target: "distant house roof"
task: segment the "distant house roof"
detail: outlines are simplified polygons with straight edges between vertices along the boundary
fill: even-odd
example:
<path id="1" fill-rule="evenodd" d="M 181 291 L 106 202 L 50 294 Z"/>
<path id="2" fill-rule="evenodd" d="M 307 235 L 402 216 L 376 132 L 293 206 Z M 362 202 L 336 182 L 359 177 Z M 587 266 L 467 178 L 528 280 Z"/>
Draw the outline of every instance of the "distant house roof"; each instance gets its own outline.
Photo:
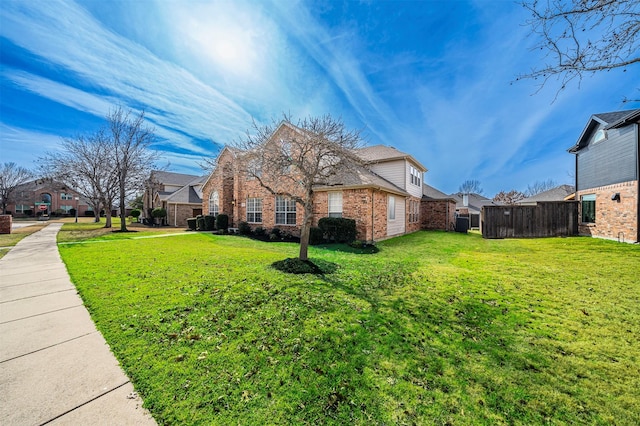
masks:
<path id="1" fill-rule="evenodd" d="M 617 128 L 631 123 L 640 121 L 640 109 L 635 109 L 633 110 L 617 111 L 613 112 L 593 114 L 588 121 L 576 143 L 576 144 L 569 148 L 567 152 L 575 153 L 586 146 L 592 133 L 598 126 L 602 126 L 606 129 Z"/>
<path id="2" fill-rule="evenodd" d="M 192 180 L 181 188 L 173 192 L 158 191 L 159 199 L 174 204 L 198 204 L 202 203 L 202 195 L 201 188 L 202 184 L 207 178 L 207 176 L 199 176 Z"/>
<path id="3" fill-rule="evenodd" d="M 575 192 L 574 186 L 564 184 L 566 185 L 561 185 L 546 191 L 542 192 L 531 197 L 525 198 L 519 201 L 518 204 L 524 204 L 540 202 L 549 201 L 564 201 L 567 197 Z"/>
<path id="4" fill-rule="evenodd" d="M 362 148 L 356 150 L 357 155 L 361 157 L 366 163 L 376 163 L 396 160 L 401 159 L 408 159 L 421 168 L 424 173 L 428 170 L 411 155 L 398 150 L 393 147 L 382 145 L 375 145 Z"/>
<path id="5" fill-rule="evenodd" d="M 423 183 L 423 198 L 428 199 L 452 199 L 452 197 L 437 189 L 425 183 Z"/>
<path id="6" fill-rule="evenodd" d="M 462 193 L 456 193 L 448 196 L 456 201 L 456 208 L 459 209 L 465 208 L 469 209 L 469 212 L 475 214 L 479 214 L 483 206 L 488 205 L 496 205 L 496 203 L 489 199 L 481 195 L 474 193 L 469 194 L 468 206 L 464 206 Z"/>
<path id="7" fill-rule="evenodd" d="M 162 184 L 168 185 L 183 186 L 188 184 L 199 176 L 165 171 L 158 171 L 152 171 L 151 175 L 154 180 Z"/>

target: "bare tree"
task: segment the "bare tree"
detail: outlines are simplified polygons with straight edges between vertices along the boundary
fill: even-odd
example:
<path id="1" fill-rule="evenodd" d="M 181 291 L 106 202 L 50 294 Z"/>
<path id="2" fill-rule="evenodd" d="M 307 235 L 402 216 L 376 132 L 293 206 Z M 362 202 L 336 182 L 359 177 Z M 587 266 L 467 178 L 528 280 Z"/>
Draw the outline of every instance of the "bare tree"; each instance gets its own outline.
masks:
<path id="1" fill-rule="evenodd" d="M 509 191 L 501 191 L 493 197 L 493 201 L 501 203 L 510 205 L 515 204 L 519 201 L 525 198 L 525 194 L 521 192 L 514 189 Z"/>
<path id="2" fill-rule="evenodd" d="M 290 117 L 285 116 L 283 123 L 287 126 L 286 131 L 280 132 L 277 139 L 273 136 L 280 125 L 274 121 L 272 125 L 260 126 L 255 123 L 252 132 L 234 145 L 242 152 L 240 164 L 241 172 L 258 181 L 260 185 L 272 194 L 288 197 L 303 208 L 303 215 L 299 256 L 301 260 L 308 260 L 309 235 L 313 219 L 314 187 L 332 182 L 337 177 L 352 173 L 363 162 L 354 151 L 363 144 L 359 131 L 346 129 L 342 121 L 329 115 L 318 117 L 309 117 L 298 122 L 296 126 L 291 125 Z"/>
<path id="3" fill-rule="evenodd" d="M 561 84 L 558 91 L 563 90 L 569 82 L 575 79 L 581 81 L 584 75 L 620 68 L 626 70 L 630 66 L 640 62 L 640 2 L 636 0 L 528 0 L 521 3 L 531 14 L 531 18 L 525 23 L 531 27 L 531 33 L 537 40 L 533 50 L 540 50 L 545 54 L 545 65 L 518 76 L 517 80 L 528 78 L 541 80 L 541 88 L 552 78 L 556 78 Z"/>
<path id="4" fill-rule="evenodd" d="M 527 189 L 525 192 L 526 197 L 531 197 L 540 193 L 554 188 L 558 186 L 557 182 L 552 179 L 546 179 L 548 180 L 537 181 L 532 184 L 528 185 Z"/>
<path id="5" fill-rule="evenodd" d="M 105 228 L 112 228 L 111 210 L 118 193 L 118 188 L 113 159 L 108 138 L 103 128 L 92 134 L 85 136 L 78 136 L 72 139 L 63 139 L 61 143 L 61 151 L 52 153 L 48 153 L 40 159 L 41 167 L 43 173 L 65 183 L 79 193 L 82 198 L 86 200 L 93 210 L 95 215 L 95 222 L 100 222 L 100 211 L 104 207 L 106 219 Z"/>
<path id="6" fill-rule="evenodd" d="M 19 166 L 12 162 L 4 163 L 0 169 L 0 202 L 2 206 L 2 210 L 3 214 L 6 214 L 6 208 L 9 203 L 13 202 L 13 192 L 17 186 L 25 182 L 32 177 L 32 173 L 24 167 Z"/>
<path id="7" fill-rule="evenodd" d="M 484 192 L 479 181 L 477 180 L 466 180 L 461 184 L 459 188 L 459 192 L 465 194 L 469 194 L 474 193 L 480 195 Z"/>
<path id="8" fill-rule="evenodd" d="M 126 111 L 119 107 L 107 115 L 107 127 L 108 133 L 107 137 L 109 142 L 111 155 L 113 159 L 119 194 L 119 204 L 121 223 L 120 231 L 127 231 L 126 224 L 126 200 L 144 188 L 144 181 L 150 174 L 155 161 L 159 158 L 157 152 L 151 150 L 151 146 L 155 139 L 154 130 L 144 124 L 144 111 L 134 116 L 130 110 Z"/>

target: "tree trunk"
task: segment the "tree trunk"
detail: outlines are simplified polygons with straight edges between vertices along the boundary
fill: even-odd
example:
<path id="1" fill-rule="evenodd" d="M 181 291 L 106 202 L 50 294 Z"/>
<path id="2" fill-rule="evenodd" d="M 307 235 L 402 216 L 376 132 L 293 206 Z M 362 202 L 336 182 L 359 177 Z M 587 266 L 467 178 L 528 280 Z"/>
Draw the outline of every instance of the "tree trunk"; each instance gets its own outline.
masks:
<path id="1" fill-rule="evenodd" d="M 308 261 L 308 251 L 310 232 L 313 216 L 313 205 L 305 202 L 304 211 L 304 217 L 301 229 L 300 242 L 299 259 L 304 261 Z"/>
<path id="2" fill-rule="evenodd" d="M 120 229 L 123 233 L 127 231 L 126 222 L 126 214 L 125 195 L 125 191 L 124 184 L 122 184 L 120 190 L 120 214 L 121 222 Z"/>
<path id="3" fill-rule="evenodd" d="M 105 203 L 104 208 L 105 210 L 106 222 L 104 227 L 107 228 L 111 228 L 112 226 L 112 220 L 111 215 L 112 205 L 109 203 Z"/>

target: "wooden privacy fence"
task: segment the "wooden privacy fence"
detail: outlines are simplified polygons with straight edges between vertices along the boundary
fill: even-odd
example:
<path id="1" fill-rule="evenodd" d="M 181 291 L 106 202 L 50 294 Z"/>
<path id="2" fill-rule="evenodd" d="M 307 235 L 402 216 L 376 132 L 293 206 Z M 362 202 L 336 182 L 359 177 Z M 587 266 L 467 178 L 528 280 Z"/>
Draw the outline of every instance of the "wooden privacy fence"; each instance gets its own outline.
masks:
<path id="1" fill-rule="evenodd" d="M 556 202 L 539 202 L 535 205 L 484 206 L 482 212 L 482 234 L 484 238 L 532 238 L 566 236 L 578 235 L 578 203 L 574 201 L 560 201 Z"/>

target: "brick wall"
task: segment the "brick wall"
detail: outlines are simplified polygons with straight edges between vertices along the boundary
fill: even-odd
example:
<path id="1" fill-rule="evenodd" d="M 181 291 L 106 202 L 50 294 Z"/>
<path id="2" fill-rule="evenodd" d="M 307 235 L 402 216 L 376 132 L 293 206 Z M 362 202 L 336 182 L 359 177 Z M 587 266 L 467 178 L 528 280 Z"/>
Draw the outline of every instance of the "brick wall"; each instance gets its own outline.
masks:
<path id="1" fill-rule="evenodd" d="M 405 210 L 406 214 L 406 219 L 405 221 L 406 225 L 405 232 L 410 233 L 415 232 L 422 229 L 422 224 L 421 199 L 414 197 L 409 197 L 406 201 L 406 206 Z M 411 210 L 410 210 L 412 202 L 418 202 L 418 220 L 415 222 L 411 222 L 409 221 Z"/>
<path id="2" fill-rule="evenodd" d="M 583 205 L 579 204 L 579 234 L 630 242 L 637 242 L 638 194 L 638 185 L 636 181 L 622 183 L 578 191 L 576 200 L 581 201 L 581 195 L 596 194 L 596 218 L 593 224 L 581 222 Z M 610 199 L 614 193 L 620 193 L 620 202 Z"/>
<path id="3" fill-rule="evenodd" d="M 169 226 L 184 227 L 186 230 L 187 226 L 187 219 L 194 217 L 194 209 L 200 209 L 201 205 L 192 204 L 194 205 L 178 204 L 176 209 L 176 204 L 169 204 L 167 210 L 167 222 Z"/>
<path id="4" fill-rule="evenodd" d="M 10 215 L 0 215 L 0 234 L 10 234 L 11 232 L 12 220 L 12 216 Z"/>
<path id="5" fill-rule="evenodd" d="M 456 204 L 454 200 L 445 199 L 447 200 L 422 200 L 421 205 L 421 221 L 422 229 L 431 230 L 452 230 L 455 222 L 455 208 Z"/>

